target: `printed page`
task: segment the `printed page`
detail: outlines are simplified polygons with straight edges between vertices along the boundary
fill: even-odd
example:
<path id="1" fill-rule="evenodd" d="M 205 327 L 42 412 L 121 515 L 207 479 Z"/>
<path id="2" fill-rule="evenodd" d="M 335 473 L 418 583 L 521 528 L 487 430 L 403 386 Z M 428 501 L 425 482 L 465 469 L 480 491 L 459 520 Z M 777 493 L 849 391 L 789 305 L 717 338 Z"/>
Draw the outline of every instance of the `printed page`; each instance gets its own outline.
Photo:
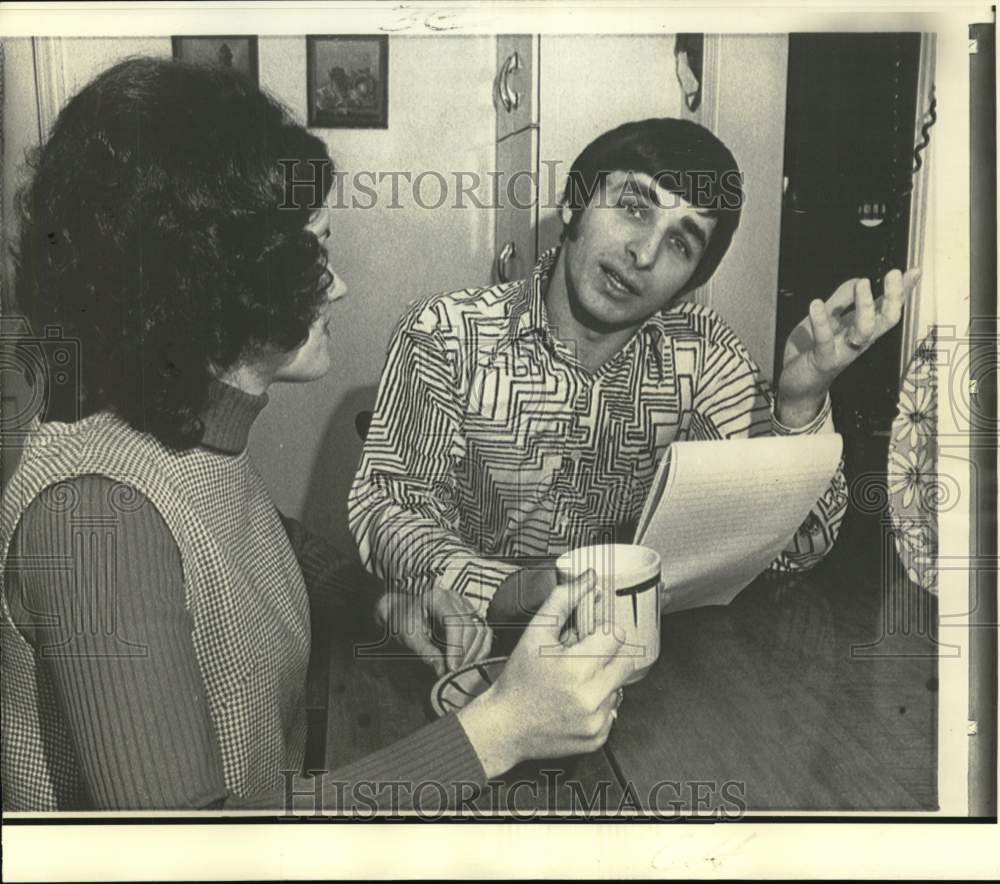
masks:
<path id="1" fill-rule="evenodd" d="M 665 595 L 664 614 L 701 606 L 727 604 L 768 566 L 792 538 L 834 475 L 841 455 L 842 439 L 838 433 L 816 435 L 673 443 L 662 462 L 639 523 L 635 541 L 654 548 L 662 555 Z"/>

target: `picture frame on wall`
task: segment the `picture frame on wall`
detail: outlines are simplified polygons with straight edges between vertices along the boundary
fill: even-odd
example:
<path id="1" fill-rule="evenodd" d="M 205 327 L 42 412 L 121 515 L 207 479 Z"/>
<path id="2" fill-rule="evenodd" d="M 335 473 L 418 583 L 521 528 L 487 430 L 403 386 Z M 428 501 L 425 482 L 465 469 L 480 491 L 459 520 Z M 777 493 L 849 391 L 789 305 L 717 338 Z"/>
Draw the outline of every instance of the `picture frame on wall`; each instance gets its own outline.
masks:
<path id="1" fill-rule="evenodd" d="M 223 68 L 231 68 L 241 72 L 255 83 L 259 83 L 258 62 L 258 41 L 257 36 L 239 35 L 211 36 L 172 36 L 172 54 L 175 59 L 190 63 Z"/>
<path id="2" fill-rule="evenodd" d="M 388 125 L 388 35 L 308 35 L 307 40 L 307 91 L 308 125 L 314 128 L 343 128 L 386 129 Z"/>

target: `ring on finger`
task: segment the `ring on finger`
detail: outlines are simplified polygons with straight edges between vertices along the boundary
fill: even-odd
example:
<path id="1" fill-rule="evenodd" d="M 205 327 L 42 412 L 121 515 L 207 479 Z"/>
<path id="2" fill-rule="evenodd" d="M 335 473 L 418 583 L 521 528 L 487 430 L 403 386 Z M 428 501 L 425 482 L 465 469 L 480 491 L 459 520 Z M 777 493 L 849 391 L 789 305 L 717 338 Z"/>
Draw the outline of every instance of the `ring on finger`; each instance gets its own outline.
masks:
<path id="1" fill-rule="evenodd" d="M 857 351 L 861 351 L 865 348 L 865 344 L 855 342 L 848 338 L 846 340 L 847 345 L 853 350 Z"/>

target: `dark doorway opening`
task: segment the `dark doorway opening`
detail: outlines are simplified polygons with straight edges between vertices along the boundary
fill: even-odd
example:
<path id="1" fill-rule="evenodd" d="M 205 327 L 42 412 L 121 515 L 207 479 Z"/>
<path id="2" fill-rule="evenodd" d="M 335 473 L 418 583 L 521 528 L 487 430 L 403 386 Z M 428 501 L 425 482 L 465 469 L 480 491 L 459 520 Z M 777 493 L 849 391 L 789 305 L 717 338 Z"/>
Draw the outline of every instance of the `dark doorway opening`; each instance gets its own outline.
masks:
<path id="1" fill-rule="evenodd" d="M 910 206 L 914 166 L 922 160 L 914 140 L 921 35 L 901 34 L 796 34 L 790 35 L 784 169 L 785 176 L 779 266 L 779 292 L 776 325 L 775 378 L 779 378 L 784 342 L 815 298 L 826 299 L 842 282 L 851 277 L 870 277 L 876 295 L 881 294 L 881 279 L 890 268 L 907 268 Z M 899 387 L 902 322 L 837 378 L 831 390 L 836 428 L 844 436 L 847 478 L 850 482 L 865 473 L 885 471 L 891 421 L 895 414 Z"/>

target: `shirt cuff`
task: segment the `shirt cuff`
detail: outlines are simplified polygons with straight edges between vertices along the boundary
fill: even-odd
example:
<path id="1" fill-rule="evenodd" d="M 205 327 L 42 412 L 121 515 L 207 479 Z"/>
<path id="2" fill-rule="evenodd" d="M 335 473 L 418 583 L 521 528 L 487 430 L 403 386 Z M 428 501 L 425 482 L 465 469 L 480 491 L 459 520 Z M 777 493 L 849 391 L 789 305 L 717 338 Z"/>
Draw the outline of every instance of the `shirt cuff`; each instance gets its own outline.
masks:
<path id="1" fill-rule="evenodd" d="M 832 416 L 832 402 L 828 392 L 818 416 L 803 427 L 794 428 L 786 426 L 779 421 L 775 412 L 776 404 L 772 404 L 771 421 L 773 434 L 779 436 L 802 435 L 808 435 L 834 432 L 834 428 Z"/>
<path id="2" fill-rule="evenodd" d="M 476 557 L 463 560 L 453 560 L 438 577 L 435 582 L 435 588 L 453 591 L 463 596 L 476 607 L 478 613 L 485 618 L 491 601 L 506 578 L 518 571 L 518 566 L 501 561 Z"/>

